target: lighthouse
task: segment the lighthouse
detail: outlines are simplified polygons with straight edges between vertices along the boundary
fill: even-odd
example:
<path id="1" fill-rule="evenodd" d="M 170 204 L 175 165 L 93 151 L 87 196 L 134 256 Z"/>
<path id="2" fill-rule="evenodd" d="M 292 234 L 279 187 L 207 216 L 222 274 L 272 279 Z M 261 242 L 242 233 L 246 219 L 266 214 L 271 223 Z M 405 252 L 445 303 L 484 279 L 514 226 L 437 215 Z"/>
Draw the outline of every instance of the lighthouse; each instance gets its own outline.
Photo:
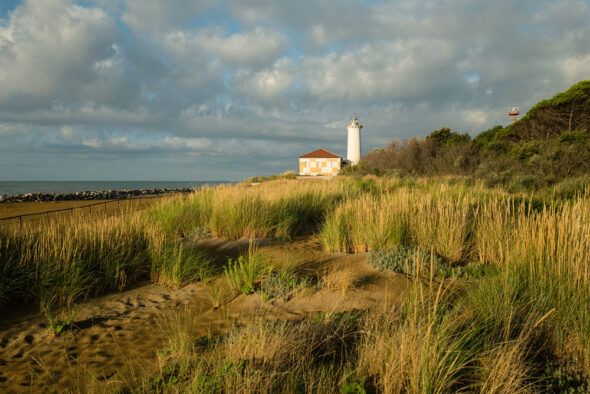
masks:
<path id="1" fill-rule="evenodd" d="M 360 161 L 361 153 L 360 135 L 360 131 L 363 126 L 359 123 L 357 118 L 354 115 L 350 124 L 346 127 L 348 131 L 348 140 L 347 161 L 352 165 L 356 165 Z"/>

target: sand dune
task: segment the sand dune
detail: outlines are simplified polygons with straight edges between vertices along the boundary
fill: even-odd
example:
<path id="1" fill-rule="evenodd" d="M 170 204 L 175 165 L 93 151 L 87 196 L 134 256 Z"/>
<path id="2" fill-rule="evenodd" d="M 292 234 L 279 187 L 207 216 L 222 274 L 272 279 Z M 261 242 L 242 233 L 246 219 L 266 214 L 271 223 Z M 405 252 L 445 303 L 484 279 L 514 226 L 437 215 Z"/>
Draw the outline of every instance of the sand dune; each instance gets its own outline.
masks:
<path id="1" fill-rule="evenodd" d="M 292 260 L 309 275 L 317 278 L 322 285 L 296 294 L 287 303 L 279 300 L 266 301 L 258 294 L 228 297 L 220 308 L 215 309 L 206 284 L 197 283 L 175 290 L 147 283 L 134 289 L 94 299 L 75 306 L 74 329 L 58 336 L 49 330 L 47 319 L 40 314 L 30 314 L 4 323 L 0 330 L 0 390 L 7 392 L 38 391 L 61 391 L 66 388 L 82 392 L 90 382 L 97 385 L 115 386 L 135 377 L 154 375 L 158 371 L 157 350 L 162 348 L 164 339 L 156 321 L 166 314 L 189 310 L 194 316 L 195 331 L 202 335 L 218 335 L 242 320 L 252 319 L 253 315 L 271 320 L 300 320 L 320 312 L 337 312 L 369 308 L 385 297 L 400 297 L 408 287 L 408 280 L 403 276 L 380 273 L 366 264 L 363 255 L 332 254 L 323 252 L 319 241 L 312 236 L 289 243 L 260 242 L 258 247 L 261 253 L 276 261 Z M 210 239 L 197 244 L 201 247 L 207 247 L 223 258 L 235 255 L 248 247 L 248 240 L 228 241 Z"/>

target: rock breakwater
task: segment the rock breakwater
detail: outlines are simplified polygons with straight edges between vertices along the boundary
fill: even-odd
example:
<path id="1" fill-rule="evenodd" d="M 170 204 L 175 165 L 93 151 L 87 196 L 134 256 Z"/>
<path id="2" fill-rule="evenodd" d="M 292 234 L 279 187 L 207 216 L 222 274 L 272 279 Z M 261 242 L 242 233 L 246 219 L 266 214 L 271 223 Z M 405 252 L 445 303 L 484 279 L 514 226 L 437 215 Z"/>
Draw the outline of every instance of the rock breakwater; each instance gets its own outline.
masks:
<path id="1" fill-rule="evenodd" d="M 89 200 L 99 200 L 122 199 L 145 196 L 178 193 L 191 193 L 196 190 L 192 188 L 154 188 L 152 189 L 137 189 L 115 190 L 93 191 L 85 191 L 73 193 L 67 193 L 63 194 L 57 193 L 30 193 L 18 195 L 4 195 L 0 196 L 0 203 L 15 202 L 35 202 L 58 201 Z"/>

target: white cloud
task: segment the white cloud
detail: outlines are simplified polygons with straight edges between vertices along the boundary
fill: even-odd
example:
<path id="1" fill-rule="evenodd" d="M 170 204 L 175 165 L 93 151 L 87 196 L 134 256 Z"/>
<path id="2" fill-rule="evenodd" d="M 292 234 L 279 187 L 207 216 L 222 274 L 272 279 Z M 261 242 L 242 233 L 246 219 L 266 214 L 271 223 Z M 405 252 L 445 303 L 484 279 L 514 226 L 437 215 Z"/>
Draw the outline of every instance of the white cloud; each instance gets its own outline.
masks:
<path id="1" fill-rule="evenodd" d="M 74 140 L 75 136 L 75 134 L 73 128 L 70 126 L 63 126 L 61 129 L 61 134 L 64 139 L 69 140 Z"/>
<path id="2" fill-rule="evenodd" d="M 142 34 L 156 34 L 183 24 L 200 15 L 209 8 L 215 4 L 215 0 L 201 0 L 197 1 L 191 0 L 124 0 L 124 6 L 125 10 L 121 18 L 133 31 Z"/>
<path id="3" fill-rule="evenodd" d="M 295 66 L 291 60 L 287 58 L 283 58 L 274 63 L 271 67 L 256 71 L 244 69 L 238 70 L 234 75 L 231 81 L 232 86 L 242 95 L 247 99 L 252 100 L 258 104 L 273 107 L 273 106 L 284 105 L 287 103 L 287 95 L 293 87 L 297 73 Z"/>
<path id="4" fill-rule="evenodd" d="M 201 151 L 211 149 L 211 142 L 209 139 L 201 138 L 192 138 L 170 137 L 165 137 L 162 143 L 164 147 L 174 150 L 182 150 Z"/>
<path id="5" fill-rule="evenodd" d="M 417 98 L 447 83 L 446 78 L 454 71 L 455 49 L 452 43 L 435 39 L 421 40 L 417 39 L 367 44 L 355 50 L 333 53 L 326 56 L 306 57 L 301 59 L 299 73 L 303 82 L 303 91 L 314 100 L 324 103 L 339 101 L 373 102 L 379 100 L 400 100 Z"/>
<path id="6" fill-rule="evenodd" d="M 272 32 L 258 27 L 253 30 L 226 36 L 223 29 L 202 29 L 195 32 L 189 31 L 176 31 L 168 33 L 165 37 L 165 44 L 169 52 L 181 59 L 188 59 L 205 55 L 206 56 L 220 58 L 224 65 L 240 67 L 258 67 L 272 62 L 286 50 L 287 41 L 283 35 L 277 32 Z"/>
<path id="7" fill-rule="evenodd" d="M 483 110 L 478 109 L 470 110 L 469 109 L 465 111 L 464 118 L 467 124 L 473 127 L 477 130 L 481 129 L 481 128 L 485 127 L 489 120 L 488 112 Z"/>
<path id="8" fill-rule="evenodd" d="M 85 146 L 92 148 L 98 148 L 102 146 L 103 144 L 104 143 L 97 138 L 93 138 L 91 139 L 90 139 L 82 141 L 82 144 Z"/>
<path id="9" fill-rule="evenodd" d="M 129 168 L 145 168 L 133 157 L 160 157 L 159 169 L 171 163 L 208 165 L 199 158 L 214 158 L 218 173 L 272 172 L 278 162 L 290 167 L 294 157 L 320 146 L 344 154 L 346 119 L 356 112 L 364 124 L 363 147 L 383 146 L 388 140 L 426 134 L 444 125 L 463 132 L 477 132 L 507 120 L 505 107 L 517 103 L 522 110 L 590 76 L 590 6 L 587 1 L 524 0 L 515 8 L 510 0 L 480 1 L 451 0 L 443 2 L 423 1 L 303 0 L 291 3 L 272 0 L 227 0 L 223 2 L 182 0 L 26 0 L 0 22 L 0 129 L 3 164 L 12 151 L 19 152 L 12 162 L 39 163 L 41 153 L 78 158 L 89 157 L 129 160 Z"/>
<path id="10" fill-rule="evenodd" d="M 561 69 L 563 73 L 566 83 L 572 84 L 581 80 L 590 78 L 590 54 L 589 54 L 585 56 L 578 56 L 566 59 L 561 66 Z"/>
<path id="11" fill-rule="evenodd" d="M 13 106 L 17 105 L 30 107 L 34 102 L 41 106 L 57 100 L 64 96 L 76 95 L 77 91 L 86 79 L 91 79 L 93 65 L 109 57 L 112 51 L 111 44 L 115 36 L 113 19 L 100 9 L 80 7 L 69 0 L 54 0 L 34 1 L 30 0 L 17 7 L 11 15 L 5 27 L 0 26 L 0 84 L 0 104 Z"/>

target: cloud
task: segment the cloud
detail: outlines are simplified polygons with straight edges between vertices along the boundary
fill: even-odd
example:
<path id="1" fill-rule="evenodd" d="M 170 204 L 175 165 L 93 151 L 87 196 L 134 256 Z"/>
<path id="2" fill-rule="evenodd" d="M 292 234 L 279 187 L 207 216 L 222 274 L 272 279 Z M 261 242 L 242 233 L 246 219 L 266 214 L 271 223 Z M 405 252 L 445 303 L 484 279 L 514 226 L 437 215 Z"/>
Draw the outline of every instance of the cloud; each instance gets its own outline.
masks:
<path id="1" fill-rule="evenodd" d="M 92 99 L 91 94 L 85 87 L 99 78 L 94 69 L 95 65 L 113 55 L 114 20 L 101 9 L 81 7 L 68 0 L 47 0 L 42 2 L 36 1 L 27 1 L 13 11 L 6 25 L 0 28 L 0 108 L 26 109 L 46 107 L 54 103 L 69 99 L 84 100 Z"/>
<path id="2" fill-rule="evenodd" d="M 254 101 L 256 104 L 271 107 L 288 105 L 289 94 L 292 90 L 296 81 L 297 72 L 295 66 L 289 58 L 284 58 L 279 60 L 270 67 L 260 70 L 254 71 L 247 69 L 240 69 L 235 72 L 230 82 L 235 91 L 247 100 Z"/>
<path id="3" fill-rule="evenodd" d="M 561 68 L 565 79 L 568 83 L 572 84 L 583 79 L 586 79 L 590 77 L 590 54 L 585 56 L 577 56 L 568 58 L 563 61 Z"/>
<path id="4" fill-rule="evenodd" d="M 272 0 L 177 1 L 153 0 L 25 0 L 0 21 L 0 165 L 9 165 L 22 178 L 35 178 L 35 171 L 69 168 L 67 173 L 118 174 L 109 165 L 125 163 L 123 172 L 135 177 L 149 166 L 149 175 L 164 177 L 170 171 L 192 177 L 226 177 L 278 172 L 295 166 L 297 156 L 320 147 L 344 154 L 346 146 L 344 126 L 353 112 L 362 118 L 364 151 L 394 139 L 422 136 L 443 126 L 474 134 L 493 125 L 507 122 L 506 109 L 516 103 L 524 111 L 538 101 L 568 88 L 573 83 L 590 77 L 590 6 L 587 1 L 522 0 L 516 7 L 512 1 L 397 1 L 339 0 L 283 2 Z"/>
<path id="5" fill-rule="evenodd" d="M 223 36 L 220 31 L 214 30 L 202 30 L 196 33 L 194 38 L 195 44 L 205 52 L 210 55 L 219 57 L 225 65 L 237 67 L 259 67 L 270 63 L 286 51 L 287 45 L 286 39 L 281 33 L 269 31 L 260 27 L 256 27 L 255 29 L 241 33 L 237 33 L 227 36 Z"/>
<path id="6" fill-rule="evenodd" d="M 62 127 L 61 128 L 61 134 L 64 140 L 71 141 L 73 140 L 77 137 L 75 133 L 74 134 L 74 129 L 70 126 L 64 126 Z"/>
<path id="7" fill-rule="evenodd" d="M 193 63 L 197 60 L 212 59 L 218 59 L 221 65 L 226 67 L 249 68 L 257 68 L 270 64 L 286 50 L 287 39 L 281 34 L 258 28 L 251 31 L 226 35 L 223 29 L 215 28 L 213 29 L 201 29 L 197 31 L 176 30 L 165 34 L 159 42 L 163 50 L 171 56 L 175 61 Z"/>
<path id="8" fill-rule="evenodd" d="M 189 0 L 125 0 L 123 5 L 124 11 L 120 18 L 130 29 L 139 34 L 150 34 L 159 33 L 183 24 L 200 15 L 215 4 L 215 0 L 201 0 L 197 1 Z"/>

